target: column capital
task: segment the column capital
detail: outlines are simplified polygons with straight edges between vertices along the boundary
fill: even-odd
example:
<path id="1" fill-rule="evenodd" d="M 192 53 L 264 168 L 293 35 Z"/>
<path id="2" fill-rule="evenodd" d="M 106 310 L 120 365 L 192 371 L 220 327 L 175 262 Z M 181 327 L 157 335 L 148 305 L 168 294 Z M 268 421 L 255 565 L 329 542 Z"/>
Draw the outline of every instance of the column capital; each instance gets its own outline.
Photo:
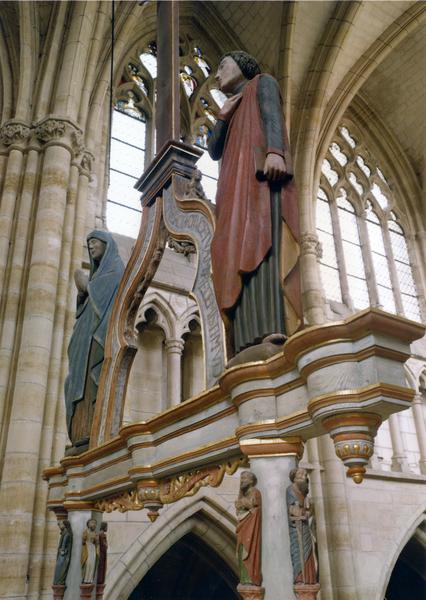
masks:
<path id="1" fill-rule="evenodd" d="M 300 241 L 301 251 L 303 255 L 310 254 L 316 255 L 319 260 L 322 256 L 322 246 L 319 241 L 318 236 L 314 233 L 304 232 L 306 233 L 302 233 Z"/>
<path id="2" fill-rule="evenodd" d="M 167 339 L 169 340 L 165 340 L 165 347 L 167 352 L 170 353 L 175 353 L 180 354 L 182 353 L 184 348 L 184 344 L 183 340 L 177 339 Z"/>
<path id="3" fill-rule="evenodd" d="M 4 145 L 8 147 L 12 145 L 26 143 L 31 134 L 31 128 L 29 124 L 23 121 L 14 119 L 6 122 L 0 129 L 0 142 Z"/>
<path id="4" fill-rule="evenodd" d="M 300 459 L 303 454 L 303 442 L 301 438 L 294 436 L 296 437 L 280 438 L 258 438 L 244 439 L 239 442 L 241 451 L 250 458 L 257 457 L 264 457 L 291 456 L 295 456 Z"/>

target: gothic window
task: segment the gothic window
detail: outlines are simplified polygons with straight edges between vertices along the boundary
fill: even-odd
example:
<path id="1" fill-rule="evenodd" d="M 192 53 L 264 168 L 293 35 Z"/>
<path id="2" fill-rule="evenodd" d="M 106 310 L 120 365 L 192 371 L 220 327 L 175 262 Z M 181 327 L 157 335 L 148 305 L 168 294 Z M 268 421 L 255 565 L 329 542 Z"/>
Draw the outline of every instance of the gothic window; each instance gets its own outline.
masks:
<path id="1" fill-rule="evenodd" d="M 155 154 L 155 125 L 152 118 L 156 99 L 157 51 L 155 42 L 151 42 L 137 55 L 130 57 L 123 71 L 120 82 L 116 89 L 112 119 L 109 182 L 107 209 L 107 225 L 109 230 L 132 237 L 137 237 L 141 216 L 140 193 L 134 189 L 134 185 Z M 210 59 L 204 54 L 202 45 L 197 44 L 188 34 L 182 34 L 180 41 L 181 123 L 181 139 L 202 149 L 203 153 L 197 164 L 203 175 L 202 184 L 207 197 L 214 202 L 218 175 L 218 163 L 211 160 L 206 150 L 211 131 L 216 121 L 216 115 L 226 98 L 215 86 Z"/>
<path id="2" fill-rule="evenodd" d="M 372 155 L 360 140 L 360 136 L 353 134 L 354 127 L 345 124 L 338 131 L 323 162 L 316 208 L 317 232 L 323 249 L 320 267 L 324 290 L 329 301 L 344 304 L 351 310 L 360 310 L 370 306 L 378 306 L 389 312 L 400 314 L 415 320 L 420 320 L 420 309 L 406 235 L 407 227 L 395 204 L 395 199 L 388 181 Z"/>

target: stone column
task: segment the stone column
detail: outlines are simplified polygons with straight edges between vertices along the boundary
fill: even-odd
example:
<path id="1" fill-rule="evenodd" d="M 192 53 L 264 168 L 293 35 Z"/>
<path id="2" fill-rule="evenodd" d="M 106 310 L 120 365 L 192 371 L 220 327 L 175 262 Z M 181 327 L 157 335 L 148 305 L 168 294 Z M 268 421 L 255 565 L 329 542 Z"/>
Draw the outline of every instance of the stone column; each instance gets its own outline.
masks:
<path id="1" fill-rule="evenodd" d="M 304 311 L 307 316 L 310 325 L 319 325 L 324 323 L 325 319 L 325 314 L 324 297 L 320 280 L 318 260 L 319 253 L 321 252 L 318 237 L 314 234 L 306 233 L 301 235 L 301 253 L 300 262 L 302 293 Z"/>
<path id="2" fill-rule="evenodd" d="M 394 413 L 389 416 L 389 427 L 392 445 L 393 454 L 392 455 L 391 467 L 393 471 L 404 472 L 408 472 L 408 468 L 407 457 L 404 450 L 400 427 L 398 414 Z"/>
<path id="3" fill-rule="evenodd" d="M 78 503 L 82 508 L 73 507 L 75 508 L 68 507 L 68 520 L 70 521 L 73 534 L 73 544 L 70 564 L 66 582 L 66 588 L 64 596 L 64 600 L 75 600 L 86 599 L 95 600 L 96 596 L 96 576 L 95 574 L 94 584 L 85 584 L 81 590 L 82 580 L 81 558 L 82 542 L 82 537 L 87 525 L 88 519 L 94 519 L 97 523 L 96 531 L 99 532 L 102 516 L 101 512 L 92 510 L 90 506 L 84 506 L 84 503 Z"/>
<path id="4" fill-rule="evenodd" d="M 422 401 L 422 397 L 417 393 L 412 404 L 412 408 L 415 426 L 420 453 L 419 467 L 422 474 L 426 474 L 426 428 L 424 416 L 423 411 Z"/>
<path id="5" fill-rule="evenodd" d="M 293 572 L 290 551 L 290 538 L 287 514 L 286 495 L 286 489 L 290 482 L 289 475 L 291 470 L 297 466 L 297 459 L 303 454 L 303 446 L 299 439 L 286 440 L 272 438 L 259 440 L 253 439 L 240 441 L 240 448 L 250 459 L 250 469 L 257 477 L 257 487 L 262 495 L 262 562 L 263 586 L 265 590 L 264 600 L 294 600 L 293 583 Z"/>
<path id="6" fill-rule="evenodd" d="M 332 577 L 331 585 L 336 598 L 343 598 L 347 600 L 358 600 L 357 586 L 354 562 L 352 551 L 352 534 L 348 509 L 348 501 L 346 491 L 346 482 L 343 465 L 336 456 L 332 440 L 327 436 L 320 436 L 319 441 L 319 458 L 324 468 L 323 477 L 323 484 L 325 509 L 328 519 L 326 524 L 329 547 L 330 570 Z"/>
<path id="7" fill-rule="evenodd" d="M 181 362 L 184 343 L 182 340 L 175 339 L 165 340 L 165 346 L 167 354 L 167 390 L 169 407 L 178 405 L 181 401 Z"/>

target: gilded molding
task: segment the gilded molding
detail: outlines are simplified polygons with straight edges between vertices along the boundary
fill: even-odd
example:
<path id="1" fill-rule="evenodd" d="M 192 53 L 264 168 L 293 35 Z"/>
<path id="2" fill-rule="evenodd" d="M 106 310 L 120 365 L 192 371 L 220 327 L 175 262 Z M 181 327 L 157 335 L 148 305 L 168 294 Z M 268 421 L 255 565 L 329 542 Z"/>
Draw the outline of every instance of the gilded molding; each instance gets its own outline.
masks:
<path id="1" fill-rule="evenodd" d="M 300 459 L 303 454 L 303 442 L 301 438 L 297 436 L 291 436 L 283 438 L 255 438 L 240 440 L 240 447 L 242 452 L 248 457 L 287 456 L 296 456 Z"/>
<path id="2" fill-rule="evenodd" d="M 110 512 L 117 510 L 122 513 L 131 510 L 140 510 L 148 507 L 152 509 L 156 505 L 158 510 L 162 505 L 173 503 L 183 498 L 195 495 L 204 486 L 217 487 L 222 483 L 225 474 L 232 475 L 241 467 L 247 466 L 247 460 L 244 456 L 239 458 L 215 465 L 195 469 L 173 477 L 162 480 L 150 479 L 139 482 L 138 487 L 109 498 L 96 501 L 94 505 L 96 509 L 105 512 Z"/>

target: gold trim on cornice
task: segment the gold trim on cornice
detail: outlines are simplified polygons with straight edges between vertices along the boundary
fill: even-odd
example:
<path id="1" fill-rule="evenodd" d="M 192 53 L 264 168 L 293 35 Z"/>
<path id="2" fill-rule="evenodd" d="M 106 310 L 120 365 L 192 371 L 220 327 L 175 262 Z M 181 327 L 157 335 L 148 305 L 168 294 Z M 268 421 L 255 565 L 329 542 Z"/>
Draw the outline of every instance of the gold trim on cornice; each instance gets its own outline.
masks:
<path id="1" fill-rule="evenodd" d="M 283 384 L 277 387 L 265 388 L 250 390 L 242 392 L 234 397 L 233 402 L 238 407 L 245 402 L 258 397 L 260 398 L 265 397 L 277 397 L 282 394 L 304 386 L 304 381 L 299 377 L 291 381 Z"/>
<path id="2" fill-rule="evenodd" d="M 109 467 L 114 465 L 125 461 L 131 459 L 131 455 L 129 451 L 125 456 L 117 457 L 109 461 L 83 471 L 68 473 L 67 476 L 70 479 L 75 478 L 86 477 L 94 473 L 104 470 Z M 82 466 L 81 464 L 77 466 Z"/>
<path id="3" fill-rule="evenodd" d="M 157 432 L 163 428 L 191 416 L 197 415 L 200 411 L 220 403 L 226 399 L 218 386 L 207 391 L 168 410 L 143 422 L 126 425 L 120 428 L 119 435 L 126 440 L 130 437 L 136 434 L 152 434 Z"/>
<path id="4" fill-rule="evenodd" d="M 219 385 L 225 394 L 230 394 L 231 390 L 238 385 L 251 380 L 270 379 L 293 370 L 293 365 L 289 364 L 285 356 L 285 345 L 284 350 L 264 361 L 258 361 L 236 366 L 224 372 L 219 379 Z"/>
<path id="5" fill-rule="evenodd" d="M 297 436 L 291 436 L 283 438 L 255 438 L 240 440 L 240 447 L 242 452 L 250 458 L 252 457 L 275 456 L 296 456 L 300 458 L 303 454 L 303 442 L 301 438 Z"/>
<path id="6" fill-rule="evenodd" d="M 78 491 L 74 490 L 65 493 L 65 498 L 70 498 L 91 495 L 103 490 L 112 486 L 125 485 L 131 485 L 132 483 L 128 475 L 118 477 L 103 481 L 103 482 L 90 487 L 79 490 Z"/>
<path id="7" fill-rule="evenodd" d="M 239 426 L 236 430 L 236 434 L 239 439 L 244 435 L 255 434 L 259 432 L 265 432 L 272 431 L 286 427 L 293 426 L 299 423 L 302 423 L 307 420 L 311 421 L 311 417 L 306 409 L 305 410 L 299 411 L 288 416 L 275 420 L 259 421 L 257 422 Z"/>
<path id="8" fill-rule="evenodd" d="M 375 356 L 386 358 L 399 362 L 404 363 L 410 358 L 410 354 L 398 351 L 381 346 L 374 345 L 357 352 L 351 352 L 328 356 L 314 360 L 300 369 L 300 374 L 305 378 L 309 376 L 312 373 L 323 368 L 336 364 L 347 362 L 359 362 Z M 322 347 L 327 344 L 317 345 L 317 347 Z M 349 341 L 347 340 L 339 340 L 342 341 Z M 333 341 L 329 343 L 334 343 L 334 339 Z M 313 348 L 308 349 L 312 350 Z"/>
<path id="9" fill-rule="evenodd" d="M 42 472 L 42 476 L 43 480 L 48 481 L 52 477 L 57 476 L 61 476 L 65 475 L 65 469 L 61 466 L 52 466 L 45 468 Z"/>
<path id="10" fill-rule="evenodd" d="M 133 467 L 128 470 L 129 475 L 132 476 L 140 474 L 151 473 L 156 470 L 181 461 L 197 457 L 211 451 L 225 449 L 234 445 L 238 445 L 238 441 L 236 437 L 232 437 L 202 446 L 196 449 L 179 454 L 168 458 L 162 461 L 156 462 L 151 465 L 137 466 Z"/>
<path id="11" fill-rule="evenodd" d="M 415 390 L 395 385 L 381 383 L 377 383 L 361 388 L 356 389 L 344 390 L 318 396 L 310 400 L 308 404 L 308 411 L 311 414 L 320 408 L 338 403 L 348 403 L 353 401 L 362 402 L 376 397 L 380 395 L 389 396 L 407 402 L 411 402 L 415 395 Z"/>
<path id="12" fill-rule="evenodd" d="M 392 315 L 376 308 L 369 308 L 355 314 L 343 321 L 339 321 L 311 327 L 298 332 L 288 339 L 284 347 L 284 352 L 290 364 L 295 364 L 300 356 L 316 347 L 337 340 L 355 340 L 370 333 L 378 333 L 387 334 L 391 331 L 393 337 L 409 343 L 424 336 L 425 326 L 421 324 L 407 319 L 398 315 Z"/>
<path id="13" fill-rule="evenodd" d="M 128 445 L 129 449 L 133 450 L 146 447 L 156 447 L 165 442 L 180 436 L 184 434 L 189 433 L 222 419 L 237 412 L 236 406 L 231 406 L 206 418 L 167 434 L 151 442 L 135 442 Z"/>
<path id="14" fill-rule="evenodd" d="M 66 500 L 63 502 L 63 506 L 67 511 L 80 510 L 95 510 L 94 505 L 94 503 L 89 501 L 82 501 Z"/>

